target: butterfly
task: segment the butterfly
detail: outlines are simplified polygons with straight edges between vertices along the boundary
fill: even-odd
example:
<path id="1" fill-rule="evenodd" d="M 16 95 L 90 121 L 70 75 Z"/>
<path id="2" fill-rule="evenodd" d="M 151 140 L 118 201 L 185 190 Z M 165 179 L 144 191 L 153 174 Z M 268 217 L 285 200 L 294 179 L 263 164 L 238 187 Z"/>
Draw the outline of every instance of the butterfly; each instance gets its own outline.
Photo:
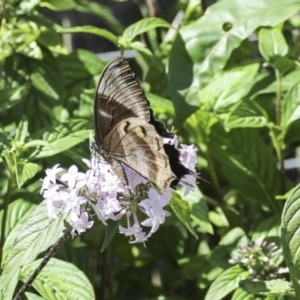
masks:
<path id="1" fill-rule="evenodd" d="M 149 103 L 142 90 L 139 83 L 135 78 L 127 60 L 123 57 L 117 57 L 108 63 L 102 72 L 99 81 L 96 92 L 94 104 L 95 136 L 95 148 L 100 155 L 110 164 L 113 170 L 124 185 L 128 185 L 128 181 L 124 169 L 124 164 L 145 178 L 156 185 L 161 191 L 165 191 L 170 187 L 175 188 L 177 184 L 184 175 L 191 174 L 196 177 L 198 176 L 181 164 L 179 157 L 180 153 L 172 144 L 163 144 L 163 138 L 169 139 L 173 139 L 174 135 L 167 130 L 163 122 L 154 119 L 152 110 L 150 108 Z"/>

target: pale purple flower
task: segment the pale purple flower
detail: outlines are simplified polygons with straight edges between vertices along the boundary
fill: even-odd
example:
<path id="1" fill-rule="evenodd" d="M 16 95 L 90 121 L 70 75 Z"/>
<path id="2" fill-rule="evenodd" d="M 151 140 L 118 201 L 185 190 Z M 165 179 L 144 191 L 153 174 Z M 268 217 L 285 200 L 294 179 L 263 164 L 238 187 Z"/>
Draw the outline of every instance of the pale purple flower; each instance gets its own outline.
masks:
<path id="1" fill-rule="evenodd" d="M 138 219 L 135 213 L 133 213 L 134 224 L 131 227 L 130 222 L 130 217 L 131 213 L 127 213 L 127 228 L 123 227 L 120 224 L 119 229 L 119 231 L 120 233 L 125 235 L 126 236 L 130 236 L 130 243 L 145 242 L 147 239 L 146 233 L 142 231 L 142 227 L 140 225 L 138 221 Z"/>
<path id="2" fill-rule="evenodd" d="M 146 184 L 149 181 L 143 177 L 139 174 L 134 171 L 130 168 L 125 165 L 124 166 L 124 170 L 126 174 L 128 181 L 128 185 L 132 191 L 136 192 L 136 188 L 139 184 L 144 183 Z"/>
<path id="3" fill-rule="evenodd" d="M 143 207 L 146 211 L 154 207 L 161 207 L 161 208 L 165 206 L 169 203 L 171 196 L 173 190 L 169 188 L 165 193 L 161 194 L 158 193 L 155 189 L 151 188 L 148 193 L 148 198 L 140 202 L 139 206 Z"/>
<path id="4" fill-rule="evenodd" d="M 63 182 L 67 182 L 69 188 L 72 189 L 74 188 L 77 181 L 80 181 L 85 179 L 85 174 L 80 172 L 78 172 L 78 170 L 77 166 L 73 165 L 69 168 L 69 169 L 67 173 L 63 175 L 62 174 L 61 181 Z"/>
<path id="5" fill-rule="evenodd" d="M 71 232 L 72 237 L 73 237 L 77 234 L 75 232 L 80 235 L 80 234 L 93 226 L 94 221 L 89 221 L 89 217 L 87 212 L 84 212 L 79 216 L 73 212 L 71 214 L 70 220 L 70 224 L 73 228 Z"/>
<path id="6" fill-rule="evenodd" d="M 58 217 L 56 213 L 56 209 L 60 207 L 61 207 L 62 203 L 58 190 L 61 186 L 56 184 L 43 192 L 43 196 L 45 199 L 47 203 L 47 207 L 48 215 L 50 219 L 57 219 Z"/>
<path id="7" fill-rule="evenodd" d="M 148 210 L 147 213 L 149 217 L 148 219 L 147 219 L 141 223 L 144 226 L 151 227 L 151 229 L 147 237 L 149 237 L 155 232 L 156 232 L 160 225 L 164 223 L 166 218 L 164 217 L 172 215 L 167 211 L 163 210 L 161 207 L 157 206 Z"/>
<path id="8" fill-rule="evenodd" d="M 80 211 L 80 207 L 81 205 L 86 203 L 87 201 L 86 197 L 78 196 L 78 190 L 71 190 L 70 192 L 66 191 L 62 190 L 64 191 L 60 191 L 59 194 L 63 204 L 62 205 L 62 212 L 67 212 L 71 210 L 78 215 L 79 215 Z"/>
<path id="9" fill-rule="evenodd" d="M 125 235 L 126 236 L 131 236 L 136 234 L 140 232 L 141 231 L 141 227 L 139 223 L 134 223 L 131 227 L 130 224 L 127 228 L 123 227 L 120 224 L 119 229 L 119 231 L 120 233 Z"/>
<path id="10" fill-rule="evenodd" d="M 101 190 L 102 192 L 111 193 L 115 193 L 119 192 L 124 191 L 124 189 L 119 178 L 114 173 L 108 172 L 104 174 L 104 179 L 101 183 Z"/>
<path id="11" fill-rule="evenodd" d="M 178 138 L 175 134 L 173 137 L 174 138 L 165 138 L 164 136 L 163 140 L 163 144 L 167 144 L 174 145 L 176 149 L 178 145 Z"/>
<path id="12" fill-rule="evenodd" d="M 56 164 L 52 169 L 48 169 L 44 172 L 46 172 L 46 177 L 42 180 L 43 182 L 41 190 L 41 194 L 43 191 L 44 190 L 50 188 L 51 185 L 56 183 L 56 174 L 63 170 L 63 169 L 59 167 L 59 164 Z"/>
<path id="13" fill-rule="evenodd" d="M 184 197 L 185 196 L 187 196 L 190 192 L 195 190 L 196 182 L 196 177 L 188 174 L 181 178 L 180 183 L 181 185 L 185 187 Z"/>
<path id="14" fill-rule="evenodd" d="M 188 145 L 181 144 L 182 149 L 179 149 L 180 153 L 180 160 L 183 165 L 187 168 L 193 171 L 195 171 L 195 167 L 197 160 L 197 154 L 198 148 L 193 145 L 188 146 Z"/>
<path id="15" fill-rule="evenodd" d="M 106 225 L 107 225 L 106 220 L 110 218 L 111 219 L 115 219 L 114 213 L 116 213 L 123 209 L 123 207 L 121 206 L 119 201 L 115 198 L 110 198 L 108 197 L 104 199 L 98 199 L 97 203 L 94 205 L 92 205 L 93 208 L 99 219 Z"/>
<path id="16" fill-rule="evenodd" d="M 156 190 L 152 189 L 150 189 L 148 195 L 149 198 L 142 201 L 139 205 L 140 206 L 144 208 L 145 212 L 149 218 L 144 221 L 141 223 L 143 226 L 152 227 L 147 237 L 149 237 L 158 229 L 160 225 L 164 223 L 165 219 L 165 217 L 170 215 L 170 213 L 164 210 L 162 208 L 168 204 L 171 197 L 172 191 L 172 189 L 167 190 L 164 194 L 160 195 Z"/>
<path id="17" fill-rule="evenodd" d="M 128 242 L 132 244 L 135 243 L 141 243 L 141 242 L 143 243 L 148 240 L 148 236 L 141 230 L 141 227 L 140 230 L 133 236 L 131 237 L 135 239 L 132 239 Z"/>

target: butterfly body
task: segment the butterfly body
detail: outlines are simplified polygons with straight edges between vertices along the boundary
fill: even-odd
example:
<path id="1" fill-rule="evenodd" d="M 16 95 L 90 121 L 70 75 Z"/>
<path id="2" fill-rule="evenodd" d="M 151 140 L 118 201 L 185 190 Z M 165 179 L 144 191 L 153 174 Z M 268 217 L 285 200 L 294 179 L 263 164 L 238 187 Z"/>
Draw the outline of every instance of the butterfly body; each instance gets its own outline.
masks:
<path id="1" fill-rule="evenodd" d="M 178 150 L 172 145 L 163 145 L 163 137 L 173 139 L 173 134 L 167 131 L 163 123 L 154 119 L 152 111 L 146 98 L 138 82 L 134 77 L 127 61 L 122 57 L 118 57 L 109 63 L 103 71 L 101 75 L 97 89 L 94 107 L 95 117 L 96 149 L 103 158 L 109 163 L 116 174 L 125 185 L 128 184 L 126 175 L 123 168 L 123 163 L 156 185 L 162 191 L 167 190 L 170 186 L 174 187 L 183 176 L 192 173 L 180 163 Z"/>

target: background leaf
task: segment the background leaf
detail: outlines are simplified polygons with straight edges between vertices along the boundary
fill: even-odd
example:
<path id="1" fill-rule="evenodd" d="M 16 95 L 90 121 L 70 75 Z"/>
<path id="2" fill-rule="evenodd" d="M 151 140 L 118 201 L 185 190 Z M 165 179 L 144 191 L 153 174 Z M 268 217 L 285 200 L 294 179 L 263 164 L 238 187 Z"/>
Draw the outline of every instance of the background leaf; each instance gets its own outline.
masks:
<path id="1" fill-rule="evenodd" d="M 237 48 L 241 43 L 245 39 L 259 27 L 264 26 L 274 26 L 281 22 L 298 11 L 300 6 L 299 2 L 294 0 L 288 0 L 283 3 L 281 0 L 275 0 L 271 3 L 267 0 L 253 0 L 251 6 L 245 6 L 243 0 L 224 0 L 208 8 L 202 18 L 186 26 L 182 27 L 175 41 L 170 54 L 170 59 L 169 84 L 171 97 L 174 101 L 175 109 L 178 114 L 177 123 L 183 122 L 194 109 L 184 107 L 183 103 L 197 103 L 197 94 L 199 90 L 215 72 L 224 67 L 233 50 Z M 268 18 L 263 17 L 268 14 Z"/>
<path id="2" fill-rule="evenodd" d="M 297 233 L 299 230 L 300 225 L 299 221 L 300 205 L 300 185 L 298 185 L 292 193 L 285 205 L 282 216 L 282 225 L 281 229 L 282 239 L 283 252 L 285 260 L 290 271 L 291 276 L 293 284 L 297 297 L 299 297 L 300 293 L 300 287 L 299 282 L 300 274 L 300 270 L 299 266 L 300 262 L 299 251 L 300 243 L 300 239 Z"/>
<path id="3" fill-rule="evenodd" d="M 86 276 L 72 264 L 53 258 L 52 258 L 42 270 L 34 281 L 32 285 L 45 299 L 55 299 L 59 298 L 70 299 L 95 299 L 93 288 L 90 282 Z M 42 260 L 39 259 L 23 267 L 20 272 L 20 277 L 23 282 L 27 281 L 36 268 L 38 267 Z"/>
<path id="4" fill-rule="evenodd" d="M 22 227 L 19 232 L 12 247 L 11 247 L 3 267 L 3 272 L 1 276 L 0 291 L 4 288 L 13 277 L 20 267 L 31 262 L 36 258 L 38 254 L 44 251 L 58 240 L 58 238 L 62 236 L 62 231 L 64 228 L 63 222 L 65 216 L 61 216 L 55 220 L 50 220 L 47 213 L 46 202 L 42 202 L 35 210 L 31 216 Z"/>

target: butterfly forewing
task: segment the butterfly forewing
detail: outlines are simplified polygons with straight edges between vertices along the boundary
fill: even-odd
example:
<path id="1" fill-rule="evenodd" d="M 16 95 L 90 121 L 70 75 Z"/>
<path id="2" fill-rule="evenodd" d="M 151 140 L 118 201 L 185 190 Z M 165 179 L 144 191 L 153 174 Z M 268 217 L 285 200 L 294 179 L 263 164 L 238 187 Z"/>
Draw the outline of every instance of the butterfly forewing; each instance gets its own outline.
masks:
<path id="1" fill-rule="evenodd" d="M 117 57 L 108 64 L 101 75 L 97 89 L 95 104 L 95 124 L 97 132 L 96 137 L 97 142 L 101 143 L 112 128 L 122 120 L 133 117 L 145 119 L 147 122 L 150 121 L 151 115 L 148 102 L 143 93 L 138 82 L 134 77 L 131 69 L 127 61 L 122 57 Z"/>

